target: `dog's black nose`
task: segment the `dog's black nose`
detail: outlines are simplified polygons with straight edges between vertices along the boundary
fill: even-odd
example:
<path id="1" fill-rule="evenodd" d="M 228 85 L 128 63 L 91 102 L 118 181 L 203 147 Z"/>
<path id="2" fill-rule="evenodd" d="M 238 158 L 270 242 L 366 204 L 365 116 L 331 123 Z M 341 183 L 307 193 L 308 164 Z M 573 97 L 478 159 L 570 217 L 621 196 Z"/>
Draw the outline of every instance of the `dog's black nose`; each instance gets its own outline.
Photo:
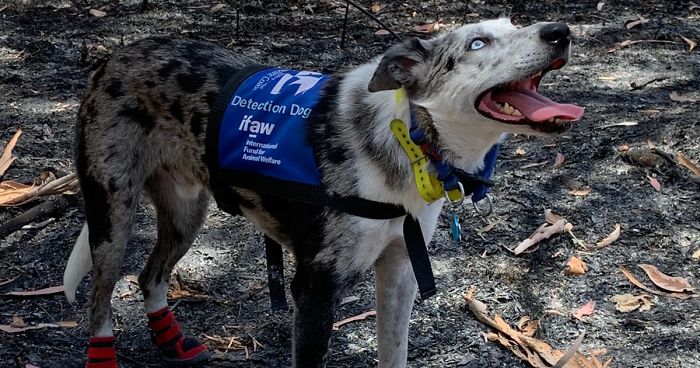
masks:
<path id="1" fill-rule="evenodd" d="M 540 36 L 542 40 L 548 43 L 558 47 L 564 47 L 569 45 L 570 41 L 570 31 L 569 27 L 565 24 L 561 23 L 553 23 L 545 25 L 541 28 L 540 32 Z"/>

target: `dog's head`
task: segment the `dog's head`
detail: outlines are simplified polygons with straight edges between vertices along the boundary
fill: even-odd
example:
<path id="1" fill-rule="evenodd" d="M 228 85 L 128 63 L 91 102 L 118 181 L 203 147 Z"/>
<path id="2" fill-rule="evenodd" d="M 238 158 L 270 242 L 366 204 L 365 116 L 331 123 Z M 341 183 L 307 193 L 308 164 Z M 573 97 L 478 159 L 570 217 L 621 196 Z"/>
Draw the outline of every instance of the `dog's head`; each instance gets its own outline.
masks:
<path id="1" fill-rule="evenodd" d="M 368 86 L 371 92 L 405 88 L 412 102 L 427 109 L 435 121 L 435 127 L 442 137 L 474 133 L 474 128 L 489 132 L 534 134 L 543 135 L 562 132 L 568 129 L 571 121 L 578 120 L 583 115 L 583 108 L 574 105 L 557 103 L 539 94 L 537 89 L 543 76 L 549 71 L 561 68 L 567 63 L 570 51 L 570 32 L 567 25 L 559 23 L 539 23 L 523 28 L 516 27 L 507 19 L 498 19 L 465 26 L 430 40 L 413 39 L 392 47 L 384 54 Z"/>

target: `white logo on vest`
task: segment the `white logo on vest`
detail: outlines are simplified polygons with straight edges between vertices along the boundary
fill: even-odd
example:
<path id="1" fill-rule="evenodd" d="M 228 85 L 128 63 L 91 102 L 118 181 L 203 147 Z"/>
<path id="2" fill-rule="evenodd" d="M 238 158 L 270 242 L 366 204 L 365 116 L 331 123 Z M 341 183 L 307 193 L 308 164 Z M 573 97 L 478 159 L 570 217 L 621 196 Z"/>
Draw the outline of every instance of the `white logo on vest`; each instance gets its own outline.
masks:
<path id="1" fill-rule="evenodd" d="M 294 75 L 290 74 L 286 74 L 280 78 L 277 83 L 269 93 L 273 95 L 278 95 L 283 87 L 292 79 L 294 78 L 298 79 L 295 81 L 288 84 L 290 85 L 300 85 L 294 95 L 302 94 L 311 89 L 323 78 L 323 74 L 315 72 L 305 71 L 300 71 Z"/>

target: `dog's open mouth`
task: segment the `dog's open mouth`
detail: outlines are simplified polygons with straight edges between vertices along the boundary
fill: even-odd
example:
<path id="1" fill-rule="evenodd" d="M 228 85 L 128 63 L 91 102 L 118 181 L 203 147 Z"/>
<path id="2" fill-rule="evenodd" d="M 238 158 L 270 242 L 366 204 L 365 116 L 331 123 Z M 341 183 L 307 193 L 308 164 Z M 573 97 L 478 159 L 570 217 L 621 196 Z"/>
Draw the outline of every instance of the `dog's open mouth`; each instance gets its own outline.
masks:
<path id="1" fill-rule="evenodd" d="M 558 59 L 549 67 L 528 78 L 499 85 L 488 90 L 481 94 L 476 102 L 475 107 L 482 115 L 495 120 L 509 124 L 525 124 L 538 131 L 545 133 L 555 133 L 562 132 L 570 128 L 571 122 L 580 119 L 584 113 L 584 108 L 571 104 L 559 104 L 538 93 L 537 89 L 543 76 L 549 71 L 561 68 L 567 62 L 563 59 Z"/>

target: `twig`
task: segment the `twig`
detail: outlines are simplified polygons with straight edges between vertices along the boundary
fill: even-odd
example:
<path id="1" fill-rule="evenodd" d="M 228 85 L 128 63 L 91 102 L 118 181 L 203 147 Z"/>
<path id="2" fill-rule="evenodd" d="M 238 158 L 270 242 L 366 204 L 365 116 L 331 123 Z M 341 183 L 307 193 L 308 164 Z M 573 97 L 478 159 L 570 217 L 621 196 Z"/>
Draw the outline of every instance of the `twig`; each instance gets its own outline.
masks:
<path id="1" fill-rule="evenodd" d="M 655 147 L 651 149 L 651 151 L 665 160 L 669 163 L 673 165 L 678 165 L 678 163 L 672 154 L 663 151 Z"/>
<path id="2" fill-rule="evenodd" d="M 344 18 L 342 31 L 341 36 L 340 48 L 344 50 L 344 45 L 345 41 L 347 24 L 349 11 L 350 9 L 350 3 L 348 2 L 347 1 L 346 6 Z"/>
<path id="3" fill-rule="evenodd" d="M 78 203 L 73 197 L 60 196 L 53 200 L 47 201 L 35 206 L 23 213 L 5 223 L 0 226 L 0 239 L 20 229 L 25 225 L 35 221 L 40 221 L 52 217 L 58 217 L 64 213 L 69 208 Z"/>
<path id="4" fill-rule="evenodd" d="M 363 320 L 369 317 L 370 316 L 376 316 L 376 311 L 372 310 L 372 311 L 365 312 L 355 316 L 350 317 L 334 323 L 332 328 L 335 331 L 339 330 L 341 326 L 351 322 Z"/>
<path id="5" fill-rule="evenodd" d="M 626 40 L 616 45 L 612 48 L 607 51 L 611 53 L 632 45 L 640 43 L 663 43 L 670 44 L 683 45 L 683 43 L 675 41 L 661 40 Z"/>
<path id="6" fill-rule="evenodd" d="M 563 368 L 569 361 L 579 349 L 583 340 L 585 336 L 586 330 L 584 329 L 580 334 L 578 338 L 573 342 L 571 346 L 562 357 L 558 360 L 556 364 L 550 368 Z"/>
<path id="7" fill-rule="evenodd" d="M 346 0 L 346 2 L 362 12 L 364 14 L 373 20 L 377 23 L 384 29 L 386 30 L 400 42 L 403 42 L 403 39 L 397 34 L 387 27 L 384 23 L 371 13 L 360 5 L 358 4 L 354 1 L 350 0 Z"/>
<path id="8" fill-rule="evenodd" d="M 567 221 L 563 219 L 560 219 L 550 226 L 546 223 L 539 227 L 529 238 L 522 241 L 518 246 L 511 250 L 515 255 L 519 255 L 534 245 L 544 240 L 549 238 L 554 235 L 564 232 Z"/>
<path id="9" fill-rule="evenodd" d="M 630 84 L 631 90 L 638 90 L 643 88 L 652 83 L 666 80 L 669 77 L 665 76 L 659 76 L 646 80 L 640 81 L 642 82 L 632 81 Z"/>
<path id="10" fill-rule="evenodd" d="M 0 281 L 0 286 L 3 286 L 10 283 L 14 281 L 22 275 L 21 273 L 16 276 L 8 280 L 1 282 Z"/>

